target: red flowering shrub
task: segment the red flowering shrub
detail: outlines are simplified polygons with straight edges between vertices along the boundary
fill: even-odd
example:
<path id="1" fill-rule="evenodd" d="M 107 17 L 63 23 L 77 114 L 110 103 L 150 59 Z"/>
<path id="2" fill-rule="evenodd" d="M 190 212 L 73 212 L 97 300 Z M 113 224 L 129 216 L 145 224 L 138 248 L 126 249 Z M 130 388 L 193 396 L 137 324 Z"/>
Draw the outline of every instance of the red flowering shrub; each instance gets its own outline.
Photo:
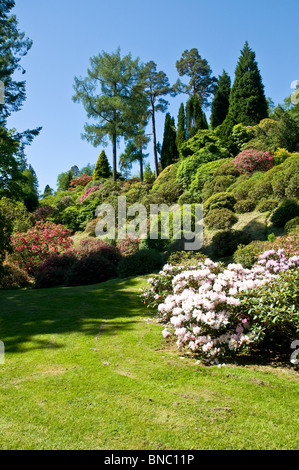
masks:
<path id="1" fill-rule="evenodd" d="M 100 186 L 89 186 L 87 187 L 86 187 L 84 192 L 80 199 L 80 203 L 83 203 L 86 198 L 92 193 L 99 190 L 100 188 Z"/>
<path id="2" fill-rule="evenodd" d="M 123 256 L 126 256 L 131 255 L 138 251 L 139 249 L 140 244 L 140 240 L 138 238 L 134 237 L 130 237 L 128 233 L 128 237 L 124 239 L 119 240 L 117 246 Z"/>
<path id="3" fill-rule="evenodd" d="M 49 221 L 45 222 L 39 221 L 36 225 L 25 233 L 21 233 L 17 232 L 11 236 L 11 240 L 13 252 L 10 256 L 10 259 L 23 269 L 24 269 L 29 273 L 34 273 L 39 265 L 45 261 L 50 254 L 54 253 L 58 254 L 70 248 L 73 243 L 71 236 L 71 231 L 62 225 L 57 225 Z"/>
<path id="4" fill-rule="evenodd" d="M 85 174 L 77 178 L 71 180 L 69 188 L 71 190 L 73 190 L 78 186 L 86 187 L 85 186 L 92 181 L 93 177 Z"/>
<path id="5" fill-rule="evenodd" d="M 117 275 L 116 268 L 121 258 L 121 254 L 118 248 L 107 244 L 100 240 L 94 239 L 83 239 L 78 247 L 73 247 L 61 254 L 54 254 L 48 257 L 44 263 L 40 265 L 35 273 L 36 287 L 41 288 L 57 286 L 68 286 L 92 284 L 103 282 Z"/>
<path id="6" fill-rule="evenodd" d="M 250 174 L 256 171 L 267 171 L 273 167 L 274 163 L 274 159 L 272 155 L 268 152 L 258 151 L 254 149 L 247 149 L 242 152 L 234 158 L 233 163 L 240 173 L 245 173 Z"/>

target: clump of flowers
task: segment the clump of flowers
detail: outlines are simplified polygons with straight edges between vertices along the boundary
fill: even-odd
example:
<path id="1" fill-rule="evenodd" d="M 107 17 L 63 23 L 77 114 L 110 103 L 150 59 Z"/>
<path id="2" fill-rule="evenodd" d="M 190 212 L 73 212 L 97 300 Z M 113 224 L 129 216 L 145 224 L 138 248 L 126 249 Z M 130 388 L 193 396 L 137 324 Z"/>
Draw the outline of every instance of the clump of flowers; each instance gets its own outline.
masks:
<path id="1" fill-rule="evenodd" d="M 140 240 L 132 235 L 128 234 L 127 237 L 118 241 L 117 246 L 123 256 L 127 256 L 131 255 L 135 253 L 139 250 L 140 242 Z"/>
<path id="2" fill-rule="evenodd" d="M 25 269 L 28 273 L 32 274 L 42 262 L 44 262 L 49 255 L 55 253 L 57 254 L 69 249 L 72 245 L 73 241 L 71 238 L 71 231 L 64 226 L 48 221 L 46 222 L 38 221 L 35 226 L 25 233 L 21 233 L 17 232 L 12 235 L 11 240 L 13 251 L 9 258 L 18 265 L 21 269 Z"/>
<path id="3" fill-rule="evenodd" d="M 240 173 L 244 173 L 251 174 L 256 171 L 267 171 L 273 167 L 274 163 L 274 159 L 270 152 L 266 152 L 258 151 L 254 149 L 248 149 L 243 151 L 234 158 L 233 163 Z"/>
<path id="4" fill-rule="evenodd" d="M 86 188 L 85 186 L 85 190 L 80 199 L 80 203 L 83 203 L 88 196 L 93 193 L 99 190 L 100 188 L 100 186 L 87 186 Z"/>
<path id="5" fill-rule="evenodd" d="M 69 188 L 71 191 L 75 189 L 76 187 L 80 186 L 84 187 L 92 181 L 93 177 L 85 174 L 83 175 L 78 177 L 71 180 Z"/>
<path id="6" fill-rule="evenodd" d="M 144 302 L 152 307 L 157 305 L 161 320 L 167 325 L 162 333 L 164 337 L 175 336 L 178 348 L 186 348 L 201 355 L 204 359 L 211 360 L 226 355 L 238 352 L 256 341 L 260 333 L 249 321 L 248 317 L 243 313 L 238 315 L 238 307 L 241 303 L 238 294 L 263 286 L 275 279 L 279 273 L 289 269 L 296 269 L 299 265 L 299 256 L 287 257 L 282 250 L 270 250 L 260 255 L 258 262 L 250 269 L 243 268 L 241 264 L 230 264 L 226 267 L 220 263 L 216 263 L 209 259 L 201 260 L 196 267 L 187 269 L 176 266 L 166 265 L 157 277 L 149 279 L 151 287 L 141 293 Z"/>

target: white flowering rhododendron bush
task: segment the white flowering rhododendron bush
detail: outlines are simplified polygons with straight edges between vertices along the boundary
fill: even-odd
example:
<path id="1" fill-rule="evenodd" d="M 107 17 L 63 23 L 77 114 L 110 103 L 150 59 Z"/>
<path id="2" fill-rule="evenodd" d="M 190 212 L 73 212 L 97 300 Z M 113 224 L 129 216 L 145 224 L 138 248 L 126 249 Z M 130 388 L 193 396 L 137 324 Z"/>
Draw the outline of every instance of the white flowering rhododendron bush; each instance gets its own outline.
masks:
<path id="1" fill-rule="evenodd" d="M 222 356 L 239 352 L 257 340 L 259 335 L 259 329 L 243 313 L 238 313 L 238 307 L 240 303 L 239 294 L 259 287 L 269 283 L 281 273 L 290 269 L 297 269 L 299 265 L 299 256 L 286 257 L 283 249 L 267 251 L 260 255 L 257 263 L 250 269 L 246 269 L 240 264 L 231 264 L 225 266 L 208 258 L 200 260 L 196 266 L 173 266 L 167 263 L 161 272 L 148 280 L 149 287 L 143 290 L 140 295 L 144 303 L 150 307 L 158 310 L 162 322 L 167 324 L 162 333 L 164 337 L 175 336 L 178 348 L 186 348 L 201 355 L 205 360 L 212 360 Z"/>

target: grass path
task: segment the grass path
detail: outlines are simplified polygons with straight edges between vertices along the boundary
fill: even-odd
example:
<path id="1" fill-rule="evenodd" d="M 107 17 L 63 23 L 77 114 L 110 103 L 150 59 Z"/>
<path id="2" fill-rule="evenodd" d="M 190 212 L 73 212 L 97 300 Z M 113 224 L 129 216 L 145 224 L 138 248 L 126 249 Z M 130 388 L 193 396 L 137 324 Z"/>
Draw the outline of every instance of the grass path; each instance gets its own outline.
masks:
<path id="1" fill-rule="evenodd" d="M 215 449 L 298 449 L 298 377 L 294 369 L 252 365 L 240 366 L 232 364 L 222 368 L 197 366 L 194 359 L 182 356 L 170 343 L 166 344 L 161 335 L 162 326 L 149 320 L 149 312 L 143 308 L 136 296 L 137 290 L 147 282 L 145 277 L 122 281 L 114 280 L 100 285 L 42 290 L 29 290 L 0 292 L 0 340 L 4 341 L 6 349 L 5 364 L 0 366 L 0 449 L 146 449 L 150 450 Z"/>

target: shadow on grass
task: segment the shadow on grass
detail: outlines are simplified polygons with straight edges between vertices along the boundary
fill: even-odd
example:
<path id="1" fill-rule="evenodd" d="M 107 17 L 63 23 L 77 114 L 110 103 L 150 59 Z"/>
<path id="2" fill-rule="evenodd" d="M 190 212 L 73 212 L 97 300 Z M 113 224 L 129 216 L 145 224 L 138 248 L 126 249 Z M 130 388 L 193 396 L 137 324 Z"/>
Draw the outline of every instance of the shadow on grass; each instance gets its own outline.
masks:
<path id="1" fill-rule="evenodd" d="M 47 335 L 66 334 L 74 332 L 81 332 L 87 335 L 113 335 L 119 329 L 131 329 L 136 321 L 135 315 L 149 315 L 148 311 L 143 308 L 141 303 L 137 296 L 141 278 L 129 278 L 123 280 L 115 279 L 101 284 L 85 286 L 32 290 L 26 290 L 4 291 L 0 292 L 0 338 L 5 344 L 5 351 L 10 352 L 17 352 L 39 349 L 58 349 L 65 346 L 50 338 L 41 339 L 39 335 Z"/>

